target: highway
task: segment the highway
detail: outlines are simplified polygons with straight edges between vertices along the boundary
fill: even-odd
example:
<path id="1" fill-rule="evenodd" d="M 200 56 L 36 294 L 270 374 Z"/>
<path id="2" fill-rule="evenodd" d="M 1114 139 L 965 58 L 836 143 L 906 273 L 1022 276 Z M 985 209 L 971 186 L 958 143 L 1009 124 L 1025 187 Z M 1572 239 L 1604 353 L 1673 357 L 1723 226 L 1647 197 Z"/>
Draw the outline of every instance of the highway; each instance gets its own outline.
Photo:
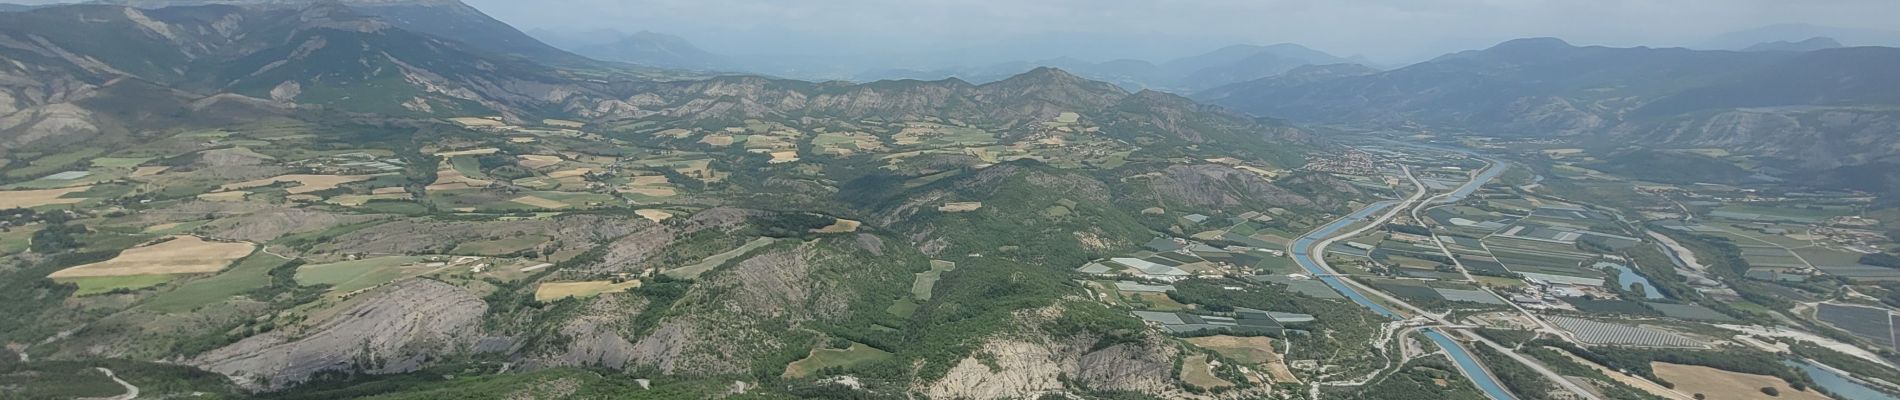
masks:
<path id="1" fill-rule="evenodd" d="M 1377 228 L 1409 209 L 1424 198 L 1428 190 L 1414 178 L 1408 166 L 1401 166 L 1418 190 L 1406 200 L 1374 203 L 1298 238 L 1289 245 L 1289 253 L 1302 268 L 1352 301 L 1380 315 L 1395 319 L 1401 319 L 1399 314 L 1367 297 L 1367 292 L 1389 302 L 1417 311 L 1420 315 L 1429 315 L 1422 310 L 1376 290 L 1361 287 L 1354 281 L 1338 277 L 1339 273 L 1326 264 L 1323 256 L 1325 248 L 1338 240 L 1358 235 Z M 1438 330 L 1429 328 L 1421 330 L 1426 337 L 1444 350 L 1463 373 L 1488 397 L 1495 400 L 1513 400 L 1517 399 L 1467 350 Z M 1366 225 L 1351 232 L 1339 235 L 1339 231 L 1382 210 L 1388 211 Z M 1313 256 L 1316 252 L 1323 255 L 1319 258 Z"/>

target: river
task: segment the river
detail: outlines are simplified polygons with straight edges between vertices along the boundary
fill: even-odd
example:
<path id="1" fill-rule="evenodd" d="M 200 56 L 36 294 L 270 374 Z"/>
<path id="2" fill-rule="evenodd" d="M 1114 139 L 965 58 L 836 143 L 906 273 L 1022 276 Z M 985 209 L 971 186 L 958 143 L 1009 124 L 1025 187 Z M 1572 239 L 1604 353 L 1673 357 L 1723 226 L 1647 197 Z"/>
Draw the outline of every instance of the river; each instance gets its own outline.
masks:
<path id="1" fill-rule="evenodd" d="M 1347 227 L 1380 211 L 1396 205 L 1399 201 L 1385 201 L 1370 205 L 1297 239 L 1292 246 L 1292 258 L 1304 269 L 1352 301 L 1380 315 L 1399 320 L 1398 314 L 1370 299 L 1336 276 L 1322 276 L 1328 274 L 1312 257 L 1312 249 L 1317 243 Z M 1517 399 L 1496 380 L 1469 352 L 1441 332 L 1431 329 L 1422 329 L 1422 334 L 1447 352 L 1461 370 L 1490 398 L 1496 400 L 1511 400 Z M 1467 195 L 1476 190 L 1475 186 L 1468 189 L 1460 188 L 1458 192 Z"/>
<path id="2" fill-rule="evenodd" d="M 1862 400 L 1900 400 L 1894 396 L 1859 383 L 1841 375 L 1832 369 L 1816 366 L 1810 361 L 1803 360 L 1799 361 L 1784 361 L 1785 364 L 1805 372 L 1814 382 L 1815 386 L 1824 389 L 1840 398 Z"/>

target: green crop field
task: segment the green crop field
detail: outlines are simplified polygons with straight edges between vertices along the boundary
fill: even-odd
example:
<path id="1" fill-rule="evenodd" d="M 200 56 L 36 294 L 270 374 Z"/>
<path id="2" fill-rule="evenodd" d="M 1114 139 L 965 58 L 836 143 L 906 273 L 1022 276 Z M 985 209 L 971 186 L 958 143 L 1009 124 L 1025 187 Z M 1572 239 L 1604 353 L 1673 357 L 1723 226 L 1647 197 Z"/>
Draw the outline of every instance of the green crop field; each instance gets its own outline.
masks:
<path id="1" fill-rule="evenodd" d="M 103 153 L 105 149 L 87 147 L 83 147 L 69 152 L 46 155 L 33 160 L 23 167 L 13 168 L 5 172 L 4 176 L 14 178 L 36 176 L 59 172 L 83 161 L 89 160 Z"/>
<path id="2" fill-rule="evenodd" d="M 256 289 L 265 287 L 271 283 L 270 271 L 289 262 L 289 260 L 259 252 L 240 261 L 234 266 L 216 275 L 187 282 L 176 289 L 158 295 L 145 303 L 144 307 L 155 311 L 172 313 L 189 311 L 203 306 L 217 303 L 237 295 Z"/>
<path id="3" fill-rule="evenodd" d="M 931 263 L 931 270 L 926 272 L 922 272 L 915 274 L 915 279 L 912 286 L 912 293 L 919 301 L 928 301 L 932 296 L 934 289 L 935 283 L 940 280 L 943 273 L 955 270 L 957 264 L 946 261 L 934 260 Z"/>
<path id="4" fill-rule="evenodd" d="M 893 354 L 859 343 L 852 343 L 850 347 L 842 350 L 836 349 L 815 349 L 807 357 L 787 365 L 783 377 L 801 378 L 808 377 L 819 371 L 829 368 L 851 368 L 889 359 Z"/>
<path id="5" fill-rule="evenodd" d="M 478 158 L 471 156 L 457 156 L 451 158 L 451 166 L 456 171 L 471 179 L 486 180 L 491 179 L 481 170 Z"/>
<path id="6" fill-rule="evenodd" d="M 751 241 L 738 248 L 710 256 L 695 264 L 662 272 L 671 277 L 683 279 L 691 279 L 696 278 L 700 275 L 722 265 L 731 260 L 757 249 L 774 243 L 776 239 L 763 237 Z"/>
<path id="7" fill-rule="evenodd" d="M 425 257 L 413 256 L 400 256 L 398 257 L 383 257 L 316 265 L 309 265 L 298 268 L 295 278 L 301 285 L 314 285 L 323 284 L 332 285 L 331 291 L 346 292 L 372 287 L 398 279 L 405 275 L 400 266 L 423 261 Z"/>
<path id="8" fill-rule="evenodd" d="M 15 229 L 8 232 L 0 233 L 0 255 L 18 253 L 26 250 L 30 244 L 30 238 L 36 230 L 22 229 Z"/>

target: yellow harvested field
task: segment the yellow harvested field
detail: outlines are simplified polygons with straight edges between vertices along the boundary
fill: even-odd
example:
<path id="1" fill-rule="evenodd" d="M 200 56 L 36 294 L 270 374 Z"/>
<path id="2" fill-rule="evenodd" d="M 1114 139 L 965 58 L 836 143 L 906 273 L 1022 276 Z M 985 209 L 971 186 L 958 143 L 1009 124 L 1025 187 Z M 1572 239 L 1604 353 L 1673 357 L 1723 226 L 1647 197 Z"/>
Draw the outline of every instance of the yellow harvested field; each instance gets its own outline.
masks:
<path id="1" fill-rule="evenodd" d="M 734 144 L 735 140 L 734 136 L 723 134 L 712 134 L 704 137 L 698 142 L 701 143 L 713 146 L 725 147 Z"/>
<path id="2" fill-rule="evenodd" d="M 662 222 L 673 217 L 672 213 L 666 211 L 651 209 L 641 209 L 634 212 L 638 215 L 654 222 Z"/>
<path id="3" fill-rule="evenodd" d="M 773 164 L 794 162 L 799 161 L 799 159 L 797 151 L 779 151 L 770 153 L 772 158 L 768 161 Z"/>
<path id="4" fill-rule="evenodd" d="M 225 191 L 240 190 L 271 185 L 281 183 L 295 183 L 299 186 L 288 188 L 287 192 L 291 194 L 305 194 L 325 190 L 333 189 L 342 184 L 361 181 L 371 179 L 380 175 L 356 175 L 352 176 L 336 175 L 315 175 L 293 174 L 244 182 L 222 185 L 220 190 Z"/>
<path id="5" fill-rule="evenodd" d="M 237 202 L 244 201 L 249 192 L 243 191 L 230 191 L 226 192 L 199 194 L 197 198 L 201 200 L 219 202 Z"/>
<path id="6" fill-rule="evenodd" d="M 1261 365 L 1275 383 L 1298 383 L 1299 381 L 1279 354 L 1275 353 L 1272 343 L 1273 339 L 1268 337 L 1241 337 L 1219 335 L 1185 339 L 1193 345 L 1213 351 L 1237 362 Z"/>
<path id="7" fill-rule="evenodd" d="M 147 177 L 157 175 L 170 169 L 170 166 L 149 166 L 145 167 L 138 167 L 127 177 L 136 178 Z"/>
<path id="8" fill-rule="evenodd" d="M 1080 117 L 1079 113 L 1069 112 L 1061 112 L 1056 118 L 1056 122 L 1067 124 L 1075 123 L 1079 121 Z"/>
<path id="9" fill-rule="evenodd" d="M 576 168 L 572 169 L 559 171 L 549 173 L 548 177 L 559 179 L 573 177 L 579 177 L 596 171 L 591 168 Z"/>
<path id="10" fill-rule="evenodd" d="M 1567 357 L 1574 362 L 1589 367 L 1610 378 L 1625 385 L 1641 390 L 1656 396 L 1671 400 L 1694 400 L 1692 396 L 1684 394 L 1643 378 L 1632 376 L 1615 371 L 1575 355 L 1564 350 L 1553 347 L 1545 347 Z"/>
<path id="11" fill-rule="evenodd" d="M 371 194 L 375 195 L 396 194 L 407 194 L 407 189 L 402 187 L 384 187 L 382 188 L 376 188 L 371 190 Z"/>
<path id="12" fill-rule="evenodd" d="M 508 139 L 510 143 L 523 144 L 534 143 L 538 141 L 538 139 L 533 137 L 512 137 Z"/>
<path id="13" fill-rule="evenodd" d="M 979 202 L 954 202 L 950 203 L 947 203 L 937 208 L 941 212 L 956 213 L 977 211 L 983 207 L 983 203 Z"/>
<path id="14" fill-rule="evenodd" d="M 518 157 L 522 166 L 530 168 L 537 169 L 555 165 L 564 161 L 559 156 L 545 155 L 520 155 Z"/>
<path id="15" fill-rule="evenodd" d="M 449 121 L 465 127 L 499 127 L 505 125 L 501 120 L 484 117 L 460 117 L 456 118 L 448 118 Z"/>
<path id="16" fill-rule="evenodd" d="M 845 219 L 836 219 L 834 223 L 828 226 L 818 229 L 812 231 L 815 233 L 843 233 L 856 232 L 862 224 L 858 221 Z"/>
<path id="17" fill-rule="evenodd" d="M 494 154 L 500 151 L 498 148 L 478 148 L 480 149 L 475 149 L 455 151 L 435 153 L 436 156 L 444 158 L 448 158 L 457 156 L 474 155 L 485 155 Z"/>
<path id="18" fill-rule="evenodd" d="M 194 236 L 172 236 L 165 242 L 129 249 L 110 260 L 68 268 L 51 274 L 49 278 L 62 278 L 213 273 L 222 270 L 233 262 L 248 255 L 255 249 L 255 245 L 247 242 L 209 242 Z"/>
<path id="19" fill-rule="evenodd" d="M 1558 149 L 1547 149 L 1542 151 L 1544 154 L 1554 156 L 1562 156 L 1580 154 L 1584 152 L 1584 149 L 1576 148 L 1562 148 Z"/>
<path id="20" fill-rule="evenodd" d="M 644 186 L 662 185 L 669 184 L 670 180 L 666 176 L 660 175 L 651 175 L 649 176 L 640 176 L 632 177 L 631 184 L 635 185 Z"/>
<path id="21" fill-rule="evenodd" d="M 614 283 L 610 281 L 553 282 L 543 283 L 536 288 L 535 295 L 536 300 L 546 302 L 571 297 L 581 298 L 590 297 L 605 293 L 625 291 L 642 286 L 640 280 L 629 280 L 621 283 Z"/>
<path id="22" fill-rule="evenodd" d="M 553 119 L 545 119 L 541 122 L 545 125 L 566 128 L 578 129 L 583 128 L 586 124 L 583 122 L 567 120 Z"/>
<path id="23" fill-rule="evenodd" d="M 1778 399 L 1808 400 L 1828 400 L 1828 397 L 1811 391 L 1797 391 L 1782 379 L 1770 376 L 1739 373 L 1707 367 L 1654 362 L 1650 364 L 1657 377 L 1675 384 L 1675 390 L 1692 395 L 1701 393 L 1710 399 L 1745 399 L 1768 398 L 1760 389 L 1766 387 L 1774 387 L 1779 393 Z"/>
<path id="24" fill-rule="evenodd" d="M 684 138 L 690 136 L 693 131 L 686 129 L 674 128 L 658 132 L 654 135 L 677 139 Z"/>
<path id="25" fill-rule="evenodd" d="M 73 198 L 63 197 L 70 194 L 84 192 L 93 186 L 79 186 L 66 188 L 39 190 L 0 191 L 0 209 L 27 208 L 45 205 L 68 204 L 74 204 L 87 199 L 81 198 Z"/>
<path id="26" fill-rule="evenodd" d="M 460 172 L 453 169 L 445 167 L 438 170 L 435 183 L 425 188 L 430 191 L 441 191 L 483 188 L 489 186 L 493 182 L 484 180 L 475 179 L 467 177 Z"/>
<path id="27" fill-rule="evenodd" d="M 1186 384 L 1206 389 L 1222 388 L 1233 386 L 1233 384 L 1214 375 L 1207 356 L 1203 354 L 1196 354 L 1185 358 L 1182 362 L 1181 378 Z"/>
<path id="28" fill-rule="evenodd" d="M 524 196 L 510 200 L 513 202 L 546 209 L 561 209 L 569 207 L 568 204 L 557 201 L 534 196 Z"/>

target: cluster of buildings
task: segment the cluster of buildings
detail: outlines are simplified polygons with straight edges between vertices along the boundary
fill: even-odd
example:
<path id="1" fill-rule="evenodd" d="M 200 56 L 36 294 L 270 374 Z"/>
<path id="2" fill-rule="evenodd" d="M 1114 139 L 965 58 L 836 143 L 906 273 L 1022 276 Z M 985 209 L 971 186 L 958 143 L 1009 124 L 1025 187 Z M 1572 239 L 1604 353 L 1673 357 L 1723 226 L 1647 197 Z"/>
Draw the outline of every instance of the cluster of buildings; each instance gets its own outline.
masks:
<path id="1" fill-rule="evenodd" d="M 1376 159 L 1371 153 L 1355 150 L 1350 150 L 1343 154 L 1335 155 L 1318 155 L 1308 157 L 1306 165 L 1302 167 L 1303 170 L 1348 175 L 1376 175 L 1380 173 Z"/>
<path id="2" fill-rule="evenodd" d="M 1576 310 L 1573 306 L 1563 302 L 1561 298 L 1579 298 L 1583 297 L 1606 298 L 1614 298 L 1617 294 L 1602 287 L 1602 280 L 1598 279 L 1594 282 L 1551 280 L 1536 278 L 1525 278 L 1529 285 L 1507 296 L 1510 301 L 1526 309 L 1543 310 L 1559 309 L 1564 310 Z M 1560 275 L 1549 275 L 1556 277 L 1563 277 Z"/>

